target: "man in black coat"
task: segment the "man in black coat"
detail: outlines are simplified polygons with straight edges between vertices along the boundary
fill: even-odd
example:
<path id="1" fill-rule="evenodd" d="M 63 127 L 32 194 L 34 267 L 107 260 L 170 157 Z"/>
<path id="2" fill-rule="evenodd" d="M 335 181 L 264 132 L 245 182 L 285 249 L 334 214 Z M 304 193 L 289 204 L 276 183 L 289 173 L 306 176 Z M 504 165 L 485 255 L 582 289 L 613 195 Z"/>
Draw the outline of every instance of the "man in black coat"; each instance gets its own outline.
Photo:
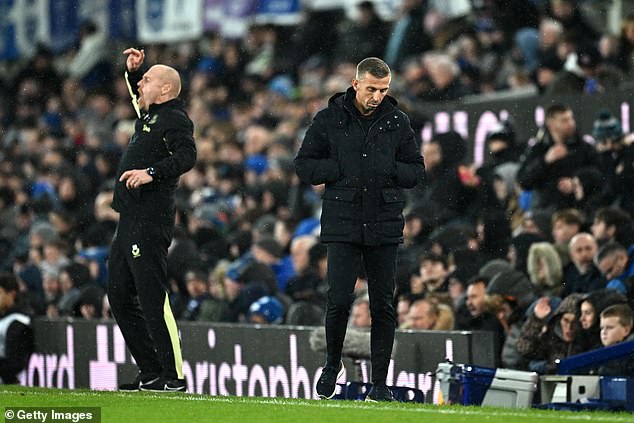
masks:
<path id="1" fill-rule="evenodd" d="M 328 107 L 319 112 L 307 132 L 295 161 L 297 173 L 303 182 L 315 185 L 325 184 L 321 222 L 321 240 L 328 245 L 328 278 L 329 286 L 326 319 L 327 360 L 316 389 L 319 396 L 328 399 L 335 395 L 336 380 L 343 374 L 341 355 L 351 305 L 354 299 L 354 284 L 363 264 L 368 280 L 372 324 L 371 333 L 372 377 L 373 387 L 368 396 L 369 400 L 392 400 L 392 395 L 385 383 L 392 349 L 396 319 L 393 301 L 395 284 L 397 249 L 403 237 L 404 219 L 402 215 L 405 199 L 403 188 L 412 188 L 424 179 L 424 163 L 407 115 L 398 109 L 396 100 L 387 95 L 391 78 L 390 68 L 379 58 L 367 58 L 358 63 L 356 77 L 346 92 L 336 94 L 329 101 Z"/>
<path id="2" fill-rule="evenodd" d="M 193 124 L 186 113 L 183 102 L 178 98 L 181 88 L 180 76 L 176 70 L 166 65 L 154 65 L 142 75 L 141 68 L 145 57 L 143 50 L 126 49 L 127 82 L 131 92 L 138 118 L 135 124 L 135 131 L 119 164 L 112 207 L 121 214 L 111 246 L 108 267 L 108 295 L 112 312 L 121 330 L 127 345 L 139 368 L 139 375 L 132 383 L 121 385 L 120 390 L 142 390 L 158 392 L 186 391 L 182 364 L 182 356 L 177 327 L 168 299 L 167 252 L 173 236 L 175 217 L 174 193 L 180 176 L 192 168 L 196 159 L 196 149 L 193 137 Z"/>
<path id="3" fill-rule="evenodd" d="M 598 157 L 593 146 L 584 141 L 578 133 L 573 112 L 568 105 L 560 104 L 553 104 L 546 111 L 545 128 L 540 131 L 534 144 L 529 146 L 520 161 L 520 166 L 517 176 L 517 181 L 524 190 L 532 190 L 533 198 L 531 206 L 532 210 L 546 210 L 552 213 L 556 210 L 574 207 L 574 192 L 573 177 L 579 169 L 598 169 Z"/>
<path id="4" fill-rule="evenodd" d="M 19 285 L 15 276 L 11 273 L 1 273 L 0 278 L 0 385 L 7 384 L 19 384 L 18 374 L 26 368 L 31 354 L 34 348 L 34 338 L 30 315 L 19 301 Z"/>

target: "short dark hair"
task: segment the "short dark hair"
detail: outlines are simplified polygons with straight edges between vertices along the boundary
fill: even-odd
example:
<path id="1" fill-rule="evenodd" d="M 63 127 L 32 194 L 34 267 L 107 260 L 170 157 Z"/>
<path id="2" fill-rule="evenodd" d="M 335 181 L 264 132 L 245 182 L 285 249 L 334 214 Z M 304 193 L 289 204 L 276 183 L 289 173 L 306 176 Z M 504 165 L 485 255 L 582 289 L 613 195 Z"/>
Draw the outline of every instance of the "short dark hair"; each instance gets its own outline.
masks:
<path id="1" fill-rule="evenodd" d="M 424 262 L 429 261 L 433 262 L 442 263 L 444 268 L 447 268 L 449 263 L 447 257 L 443 255 L 434 253 L 432 252 L 425 252 L 420 258 L 419 263 L 419 267 Z"/>
<path id="2" fill-rule="evenodd" d="M 617 252 L 622 252 L 627 254 L 627 250 L 624 246 L 617 242 L 611 241 L 603 245 L 598 251 L 596 255 L 595 263 L 597 264 L 601 262 L 605 258 L 614 254 Z"/>
<path id="3" fill-rule="evenodd" d="M 480 275 L 475 275 L 467 281 L 466 286 L 475 285 L 473 284 L 483 283 L 485 287 L 488 287 L 490 279 L 488 277 Z"/>
<path id="4" fill-rule="evenodd" d="M 567 112 L 568 111 L 572 109 L 568 106 L 564 104 L 560 103 L 555 103 L 548 107 L 546 111 L 546 119 L 550 119 L 554 117 L 556 115 Z"/>
<path id="5" fill-rule="evenodd" d="M 604 207 L 597 210 L 595 214 L 595 220 L 602 222 L 604 222 L 606 226 L 615 226 L 618 228 L 630 224 L 632 219 L 630 215 L 624 210 L 620 208 L 616 207 Z"/>
<path id="6" fill-rule="evenodd" d="M 390 75 L 391 73 L 390 69 L 386 62 L 376 57 L 368 57 L 359 62 L 357 66 L 356 75 L 356 79 L 362 79 L 366 72 L 377 78 L 384 78 Z"/>
<path id="7" fill-rule="evenodd" d="M 19 286 L 18 281 L 16 277 L 13 273 L 7 272 L 3 272 L 0 276 L 0 288 L 3 288 L 7 292 L 19 292 Z"/>

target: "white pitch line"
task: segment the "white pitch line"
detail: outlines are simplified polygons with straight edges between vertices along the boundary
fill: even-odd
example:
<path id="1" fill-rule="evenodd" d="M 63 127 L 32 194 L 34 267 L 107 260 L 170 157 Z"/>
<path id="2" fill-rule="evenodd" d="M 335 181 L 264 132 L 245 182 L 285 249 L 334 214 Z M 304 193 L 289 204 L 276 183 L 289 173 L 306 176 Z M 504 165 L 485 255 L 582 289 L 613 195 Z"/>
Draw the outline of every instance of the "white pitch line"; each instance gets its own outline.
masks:
<path id="1" fill-rule="evenodd" d="M 442 406 L 417 408 L 413 407 L 398 408 L 380 405 L 380 403 L 367 404 L 361 401 L 325 401 L 296 399 L 289 401 L 285 398 L 247 397 L 233 397 L 190 394 L 183 394 L 167 395 L 143 392 L 135 393 L 127 393 L 112 391 L 94 391 L 86 392 L 68 391 L 63 394 L 80 397 L 96 397 L 105 392 L 112 396 L 128 398 L 136 396 L 166 400 L 214 402 L 230 403 L 238 405 L 242 403 L 253 403 L 267 405 L 284 405 L 293 406 L 298 405 L 319 408 L 352 409 L 393 411 L 397 410 L 412 413 L 447 414 L 473 416 L 491 416 L 541 418 L 555 418 L 563 420 L 580 421 L 632 422 L 632 416 L 604 416 L 567 414 L 557 415 L 553 413 L 534 412 L 507 411 L 503 409 L 499 409 L 493 412 L 480 409 L 476 406 L 467 406 L 463 408 L 458 407 L 446 408 Z M 26 394 L 33 396 L 40 395 L 45 396 L 50 394 L 42 391 L 37 391 Z M 16 391 L 0 390 L 0 394 L 16 394 Z"/>

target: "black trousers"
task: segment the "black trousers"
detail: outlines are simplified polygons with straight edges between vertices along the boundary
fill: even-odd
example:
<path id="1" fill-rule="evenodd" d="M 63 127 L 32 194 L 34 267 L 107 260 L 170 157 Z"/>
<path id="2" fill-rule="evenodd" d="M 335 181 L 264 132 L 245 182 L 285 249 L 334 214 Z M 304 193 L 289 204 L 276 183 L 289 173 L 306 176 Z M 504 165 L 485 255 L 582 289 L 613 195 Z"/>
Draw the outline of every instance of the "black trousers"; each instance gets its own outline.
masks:
<path id="1" fill-rule="evenodd" d="M 181 346 L 177 326 L 168 300 L 167 261 L 167 251 L 172 239 L 173 226 L 162 225 L 122 214 L 112 243 L 108 265 L 108 296 L 112 312 L 118 324 L 130 351 L 142 373 L 152 373 L 173 379 L 183 379 Z"/>
<path id="2" fill-rule="evenodd" d="M 354 286 L 362 264 L 366 270 L 371 317 L 371 348 L 372 382 L 379 385 L 385 385 L 392 350 L 396 325 L 396 315 L 393 303 L 395 284 L 398 245 L 364 246 L 345 243 L 329 243 L 327 247 L 328 277 L 329 285 L 327 309 L 325 323 L 327 346 L 327 356 L 326 365 L 338 368 L 352 303 L 355 299 Z"/>

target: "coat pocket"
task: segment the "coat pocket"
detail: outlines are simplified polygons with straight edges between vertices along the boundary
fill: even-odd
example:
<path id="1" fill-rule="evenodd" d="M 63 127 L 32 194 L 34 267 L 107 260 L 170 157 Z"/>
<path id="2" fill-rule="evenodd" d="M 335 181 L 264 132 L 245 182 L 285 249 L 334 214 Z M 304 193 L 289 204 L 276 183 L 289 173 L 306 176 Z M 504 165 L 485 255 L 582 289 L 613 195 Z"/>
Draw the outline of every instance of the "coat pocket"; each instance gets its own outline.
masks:
<path id="1" fill-rule="evenodd" d="M 357 190 L 346 189 L 329 188 L 324 193 L 322 197 L 323 203 L 321 221 L 322 231 L 322 235 L 342 235 L 350 233 L 354 228 L 356 223 L 360 222 L 361 216 L 361 212 L 360 203 Z"/>
<path id="2" fill-rule="evenodd" d="M 381 202 L 377 218 L 378 222 L 378 230 L 382 235 L 392 237 L 398 237 L 402 235 L 404 220 L 402 215 L 402 211 L 405 203 L 405 196 L 403 191 L 398 188 L 385 188 L 381 190 L 381 197 L 383 201 Z"/>

